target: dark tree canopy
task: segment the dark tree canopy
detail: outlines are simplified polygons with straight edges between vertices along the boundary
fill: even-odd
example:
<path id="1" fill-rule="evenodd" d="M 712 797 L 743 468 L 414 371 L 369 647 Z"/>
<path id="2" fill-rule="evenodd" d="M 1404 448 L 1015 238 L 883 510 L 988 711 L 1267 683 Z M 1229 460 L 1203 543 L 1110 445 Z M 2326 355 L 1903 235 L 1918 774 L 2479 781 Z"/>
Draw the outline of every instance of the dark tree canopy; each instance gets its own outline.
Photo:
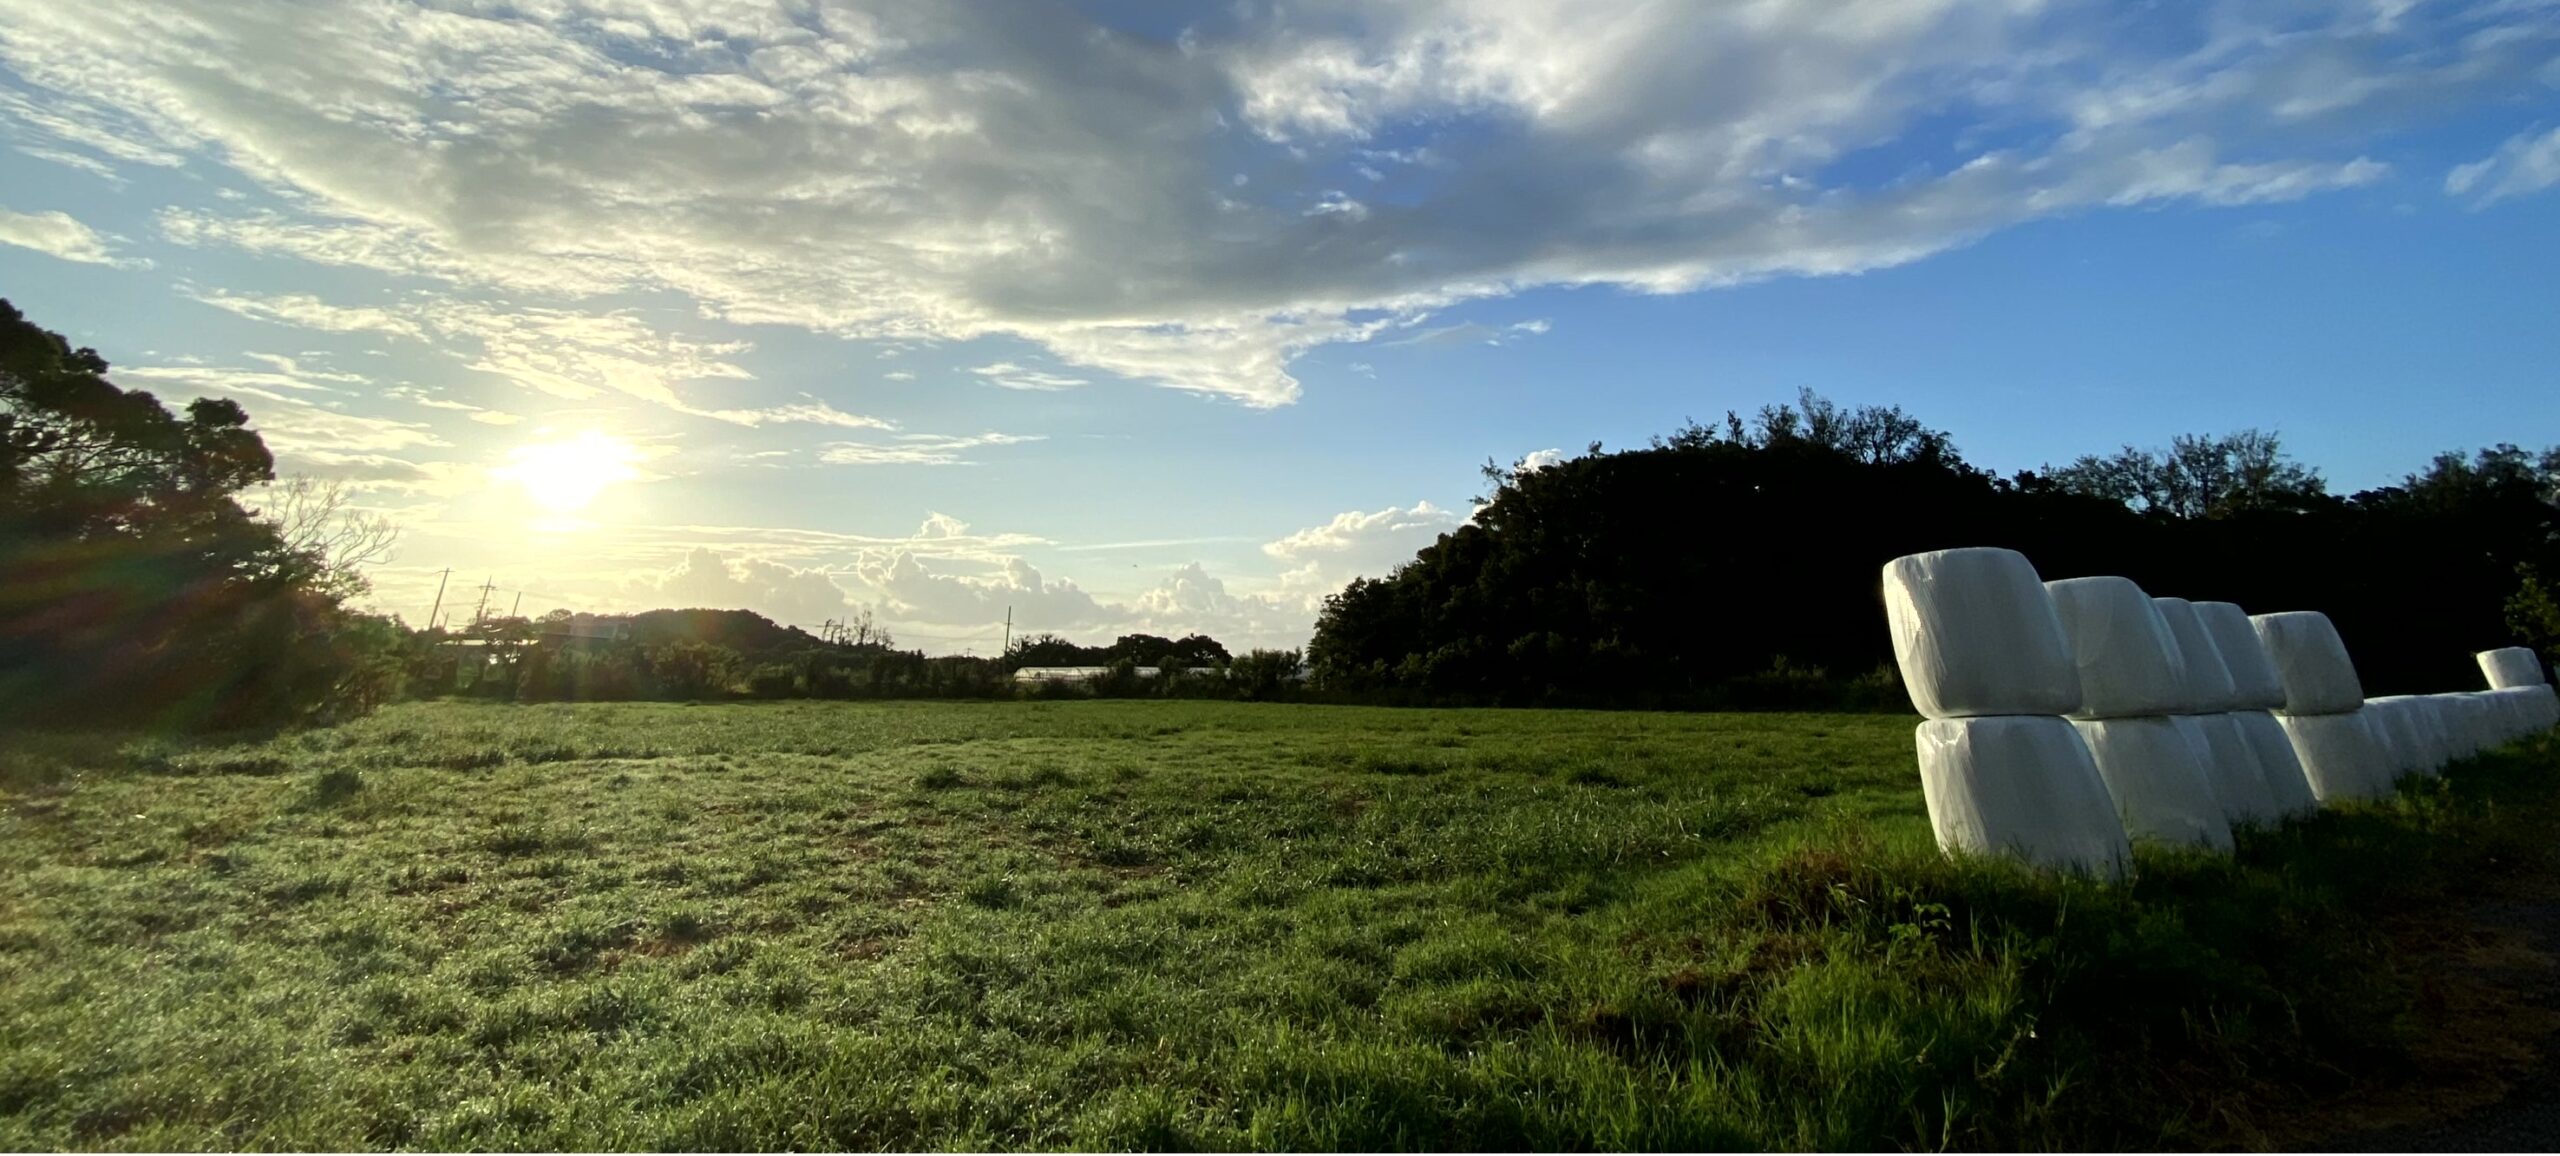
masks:
<path id="1" fill-rule="evenodd" d="M 2372 694 L 2473 686 L 2471 651 L 2508 643 L 2520 565 L 2560 575 L 2554 505 L 2560 453 L 2532 455 L 2512 447 L 2444 457 L 2402 485 L 2339 500 L 2268 433 L 2182 438 L 2166 453 L 2135 452 L 2002 479 L 1964 463 L 1947 435 L 1894 408 L 1844 409 L 1809 393 L 1747 419 L 1729 413 L 1720 429 L 1692 424 L 1635 451 L 1600 451 L 1536 470 L 1487 468 L 1495 488 L 1473 517 L 1385 578 L 1357 580 L 1326 603 L 1308 653 L 1321 681 L 1335 689 L 1404 691 L 1449 701 L 1680 705 L 1716 701 L 1738 681 L 1818 667 L 1846 677 L 1890 663 L 1878 575 L 1882 563 L 1902 553 L 1989 544 L 2023 550 L 2047 578 L 2120 573 L 2157 594 L 2236 601 L 2251 610 L 2322 609 L 2340 624 Z"/>
<path id="2" fill-rule="evenodd" d="M 122 390 L 107 379 L 107 361 L 26 320 L 16 308 L 0 300 L 0 716 L 214 727 L 291 720 L 337 705 L 361 707 L 378 693 L 362 653 L 371 629 L 341 607 L 325 556 L 295 547 L 236 499 L 244 489 L 273 479 L 272 457 L 236 402 L 200 398 L 175 415 L 148 392 Z"/>

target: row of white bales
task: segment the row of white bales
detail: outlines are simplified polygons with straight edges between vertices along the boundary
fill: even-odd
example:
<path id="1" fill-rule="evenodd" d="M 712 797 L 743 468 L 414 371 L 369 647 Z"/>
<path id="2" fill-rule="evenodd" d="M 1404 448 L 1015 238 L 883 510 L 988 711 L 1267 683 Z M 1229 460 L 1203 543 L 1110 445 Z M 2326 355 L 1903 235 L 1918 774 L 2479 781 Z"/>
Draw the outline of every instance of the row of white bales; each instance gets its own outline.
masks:
<path id="1" fill-rule="evenodd" d="M 2000 548 L 1966 548 L 1905 556 L 1883 568 L 1888 618 L 1901 675 L 1924 721 L 1916 736 L 1924 793 L 1939 845 L 1949 852 L 2011 854 L 2034 864 L 2121 878 L 2129 868 L 2129 841 L 2154 840 L 2229 850 L 2234 825 L 2277 822 L 2337 801 L 2383 795 L 2405 774 L 2434 774 L 2445 764 L 2560 723 L 2560 705 L 2536 655 L 2518 647 L 2478 655 L 2491 690 L 2367 699 L 2341 639 L 2325 614 L 2303 611 L 2248 616 L 2237 604 L 2151 597 L 2126 578 L 2097 576 L 2044 582 L 2024 555 Z"/>

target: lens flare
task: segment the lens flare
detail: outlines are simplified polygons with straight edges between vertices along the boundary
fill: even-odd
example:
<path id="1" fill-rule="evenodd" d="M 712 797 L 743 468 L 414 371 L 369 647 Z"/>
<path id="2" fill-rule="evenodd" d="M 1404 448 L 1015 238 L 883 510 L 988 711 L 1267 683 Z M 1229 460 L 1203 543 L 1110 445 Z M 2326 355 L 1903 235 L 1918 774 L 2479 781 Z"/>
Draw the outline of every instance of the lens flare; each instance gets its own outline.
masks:
<path id="1" fill-rule="evenodd" d="M 507 464 L 492 469 L 492 476 L 520 487 L 533 503 L 553 515 L 568 515 L 586 508 L 610 485 L 640 478 L 636 464 L 643 456 L 635 446 L 591 428 L 568 437 L 525 445 L 510 451 Z"/>

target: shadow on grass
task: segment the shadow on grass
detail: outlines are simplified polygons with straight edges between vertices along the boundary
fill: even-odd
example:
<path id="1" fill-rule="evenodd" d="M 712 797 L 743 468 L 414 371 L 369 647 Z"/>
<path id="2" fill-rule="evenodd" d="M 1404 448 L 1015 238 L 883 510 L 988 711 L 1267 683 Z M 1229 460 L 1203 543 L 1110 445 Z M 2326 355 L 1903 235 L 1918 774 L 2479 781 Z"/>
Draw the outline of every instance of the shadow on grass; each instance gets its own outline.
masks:
<path id="1" fill-rule="evenodd" d="M 1606 1009 L 1608 1032 L 1639 1048 L 1675 1037 L 1693 1022 L 1680 1012 L 1705 1006 L 1727 1025 L 1725 1078 L 1747 1098 L 1798 1099 L 1760 1143 L 1818 1147 L 2071 1148 L 2265 1146 L 2268 1125 L 2298 1118 L 2306 1105 L 2416 1076 L 2427 966 L 2412 956 L 2408 924 L 2443 918 L 2457 904 L 2554 875 L 2553 820 L 2560 812 L 2560 751 L 2546 735 L 2455 767 L 2445 777 L 2407 779 L 2393 796 L 2242 834 L 2234 857 L 2141 847 L 2134 883 L 2113 888 L 1988 861 L 1950 861 L 1920 849 L 1881 849 L 1857 834 L 1780 853 L 1741 880 L 1738 919 L 1759 944 L 1731 973 L 1671 976 L 1665 1006 Z"/>

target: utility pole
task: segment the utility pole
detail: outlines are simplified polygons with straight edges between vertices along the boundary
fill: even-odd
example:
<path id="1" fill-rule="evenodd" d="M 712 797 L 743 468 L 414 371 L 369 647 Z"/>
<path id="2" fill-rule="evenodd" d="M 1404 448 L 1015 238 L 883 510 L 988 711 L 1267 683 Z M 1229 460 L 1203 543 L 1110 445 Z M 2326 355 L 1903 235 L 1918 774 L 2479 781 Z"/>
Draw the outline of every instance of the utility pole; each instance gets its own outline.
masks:
<path id="1" fill-rule="evenodd" d="M 1011 608 L 1008 604 L 1005 622 L 1004 635 L 1004 645 L 1001 654 L 1010 654 L 1010 630 L 1012 614 Z"/>
<path id="2" fill-rule="evenodd" d="M 481 598 L 473 619 L 473 628 L 478 628 L 484 619 L 489 594 L 494 591 L 494 577 L 490 576 L 481 589 Z"/>
<path id="3" fill-rule="evenodd" d="M 511 617 L 519 617 L 523 592 L 518 591 L 509 615 Z"/>
<path id="4" fill-rule="evenodd" d="M 440 573 L 439 587 L 430 613 L 428 630 L 434 630 L 436 619 L 441 607 L 441 599 L 445 591 L 445 587 L 451 571 L 449 567 Z"/>

